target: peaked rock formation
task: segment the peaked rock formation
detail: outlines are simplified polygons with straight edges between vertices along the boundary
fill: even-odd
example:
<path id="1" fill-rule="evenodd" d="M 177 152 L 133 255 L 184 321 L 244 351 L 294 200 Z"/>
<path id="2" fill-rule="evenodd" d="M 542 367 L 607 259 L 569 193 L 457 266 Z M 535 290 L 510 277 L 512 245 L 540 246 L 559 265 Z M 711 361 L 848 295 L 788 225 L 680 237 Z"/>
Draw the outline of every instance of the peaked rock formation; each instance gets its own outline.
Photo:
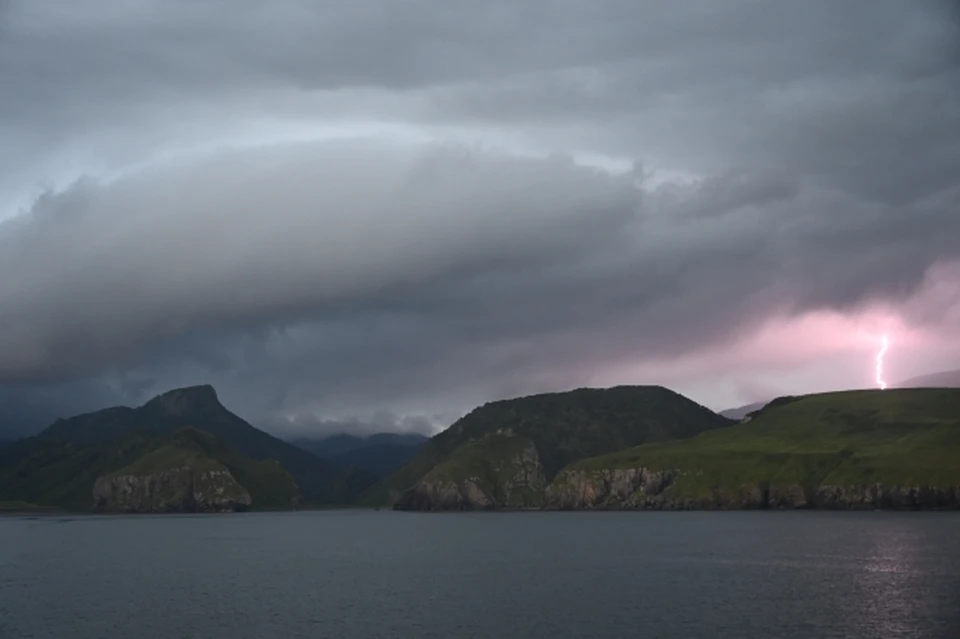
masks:
<path id="1" fill-rule="evenodd" d="M 277 460 L 295 479 L 299 490 L 307 501 L 319 503 L 346 503 L 353 500 L 361 491 L 376 480 L 373 474 L 355 470 L 344 470 L 297 447 L 256 428 L 223 406 L 212 386 L 201 385 L 172 390 L 154 398 L 138 408 L 115 407 L 58 421 L 35 438 L 37 444 L 61 442 L 86 448 L 99 448 L 135 434 L 150 436 L 165 436 L 185 427 L 191 427 L 213 435 L 233 451 L 256 461 Z"/>

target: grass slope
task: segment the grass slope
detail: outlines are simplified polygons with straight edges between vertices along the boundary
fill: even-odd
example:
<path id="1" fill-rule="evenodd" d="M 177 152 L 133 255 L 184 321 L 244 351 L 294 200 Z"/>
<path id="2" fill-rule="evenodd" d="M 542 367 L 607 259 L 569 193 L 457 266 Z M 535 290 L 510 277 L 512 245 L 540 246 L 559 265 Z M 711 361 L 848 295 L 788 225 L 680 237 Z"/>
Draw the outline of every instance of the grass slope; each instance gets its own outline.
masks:
<path id="1" fill-rule="evenodd" d="M 149 452 L 131 464 L 112 474 L 147 474 L 184 466 L 191 465 L 200 470 L 229 470 L 235 479 L 250 493 L 253 509 L 276 509 L 289 508 L 298 498 L 297 486 L 293 477 L 275 460 L 255 460 L 234 451 L 213 435 L 189 427 L 175 432 L 167 443 Z"/>
<path id="2" fill-rule="evenodd" d="M 540 496 L 532 492 L 528 486 L 520 486 L 510 495 L 504 494 L 502 489 L 513 479 L 518 470 L 517 466 L 513 463 L 531 443 L 528 439 L 514 435 L 493 433 L 461 445 L 442 462 L 433 467 L 423 478 L 424 481 L 441 483 L 450 482 L 461 484 L 467 480 L 476 481 L 479 488 L 489 495 L 493 496 L 497 503 L 512 507 L 528 506 L 537 502 Z"/>
<path id="3" fill-rule="evenodd" d="M 187 427 L 166 435 L 135 433 L 100 446 L 75 444 L 58 440 L 31 438 L 0 449 L 0 501 L 16 501 L 75 511 L 85 511 L 91 509 L 93 484 L 99 476 L 114 474 L 146 474 L 191 465 L 204 469 L 228 469 L 250 494 L 254 509 L 288 508 L 297 494 L 295 480 L 274 460 L 257 461 L 235 452 L 214 436 Z"/>
<path id="4" fill-rule="evenodd" d="M 839 392 L 776 400 L 748 422 L 708 432 L 686 440 L 649 444 L 575 462 L 569 468 L 589 470 L 644 467 L 656 470 L 679 469 L 685 472 L 674 489 L 678 496 L 703 497 L 715 487 L 735 489 L 745 483 L 796 484 L 809 488 L 821 485 L 846 485 L 879 484 L 960 486 L 960 389 L 904 389 L 900 390 Z"/>
<path id="5" fill-rule="evenodd" d="M 567 464 L 579 459 L 618 450 L 645 442 L 690 437 L 703 431 L 730 425 L 731 421 L 674 392 L 659 386 L 622 386 L 606 389 L 579 389 L 567 392 L 536 395 L 489 403 L 476 409 L 424 444 L 417 456 L 396 472 L 366 492 L 362 501 L 369 505 L 383 504 L 413 485 L 463 445 L 500 429 L 510 429 L 515 435 L 531 440 L 538 450 L 545 474 L 548 480 Z M 473 447 L 471 455 L 459 454 L 453 464 L 484 464 L 491 460 L 472 460 L 480 451 Z"/>
<path id="6" fill-rule="evenodd" d="M 123 441 L 95 447 L 82 446 L 58 440 L 45 440 L 35 437 L 19 441 L 0 449 L 0 501 L 19 501 L 76 511 L 90 510 L 92 503 L 92 488 L 96 478 L 124 466 L 150 450 L 150 437 L 137 435 Z"/>
<path id="7" fill-rule="evenodd" d="M 47 508 L 31 503 L 19 501 L 0 501 L 0 513 L 23 513 L 48 510 Z"/>

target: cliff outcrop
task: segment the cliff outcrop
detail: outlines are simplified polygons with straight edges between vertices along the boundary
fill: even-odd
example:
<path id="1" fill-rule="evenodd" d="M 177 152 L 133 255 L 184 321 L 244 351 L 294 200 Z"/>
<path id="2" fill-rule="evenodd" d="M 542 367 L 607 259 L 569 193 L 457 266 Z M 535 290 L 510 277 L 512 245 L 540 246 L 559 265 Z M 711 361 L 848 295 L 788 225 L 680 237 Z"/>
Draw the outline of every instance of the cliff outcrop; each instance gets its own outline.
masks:
<path id="1" fill-rule="evenodd" d="M 862 509 L 929 510 L 960 508 L 960 487 L 923 485 L 907 486 L 876 484 L 845 486 L 829 485 L 807 488 L 795 483 L 773 484 L 766 482 L 749 482 L 734 488 L 727 486 L 705 487 L 696 473 L 686 473 L 678 469 L 656 471 L 645 468 L 622 468 L 599 470 L 570 469 L 561 472 L 546 490 L 545 508 L 562 510 L 593 509 L 629 510 L 634 509 L 672 509 L 677 510 L 700 509 Z"/>
<path id="2" fill-rule="evenodd" d="M 546 479 L 537 449 L 530 440 L 516 436 L 511 430 L 502 430 L 476 441 L 468 443 L 425 476 L 411 488 L 401 494 L 394 507 L 399 510 L 478 510 L 498 508 L 533 508 L 542 506 L 546 484 Z"/>
<path id="3" fill-rule="evenodd" d="M 252 501 L 247 489 L 241 486 L 227 469 L 200 469 L 194 466 L 185 466 L 162 471 L 139 474 L 119 474 L 99 477 L 93 487 L 94 507 L 98 512 L 141 513 L 204 512 L 231 512 L 248 508 Z"/>
<path id="4" fill-rule="evenodd" d="M 883 509 L 906 510 L 939 510 L 960 508 L 960 486 L 862 484 L 849 486 L 823 485 L 817 488 L 814 498 L 814 504 L 817 508 L 828 509 Z"/>

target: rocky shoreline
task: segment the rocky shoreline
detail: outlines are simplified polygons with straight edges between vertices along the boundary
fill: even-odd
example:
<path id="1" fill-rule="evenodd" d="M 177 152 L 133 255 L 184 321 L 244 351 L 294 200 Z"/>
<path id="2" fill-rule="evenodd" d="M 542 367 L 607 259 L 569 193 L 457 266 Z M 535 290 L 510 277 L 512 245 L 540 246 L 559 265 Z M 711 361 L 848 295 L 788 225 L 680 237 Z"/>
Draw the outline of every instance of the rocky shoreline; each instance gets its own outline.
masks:
<path id="1" fill-rule="evenodd" d="M 202 470 L 189 466 L 154 473 L 113 475 L 97 478 L 93 490 L 94 510 L 98 512 L 131 513 L 210 513 L 233 512 L 249 508 L 252 501 L 249 492 L 237 482 L 228 469 Z"/>
<path id="2" fill-rule="evenodd" d="M 392 507 L 396 510 L 432 511 L 521 509 L 532 510 L 787 510 L 809 509 L 832 510 L 960 510 L 960 486 L 901 485 L 869 484 L 844 486 L 827 484 L 814 487 L 789 484 L 747 483 L 736 489 L 716 487 L 694 497 L 677 490 L 677 482 L 685 475 L 679 470 L 652 470 L 645 468 L 600 470 L 563 470 L 530 503 L 519 506 L 497 500 L 498 487 L 484 488 L 485 483 L 479 476 L 461 481 L 422 481 L 404 493 Z"/>

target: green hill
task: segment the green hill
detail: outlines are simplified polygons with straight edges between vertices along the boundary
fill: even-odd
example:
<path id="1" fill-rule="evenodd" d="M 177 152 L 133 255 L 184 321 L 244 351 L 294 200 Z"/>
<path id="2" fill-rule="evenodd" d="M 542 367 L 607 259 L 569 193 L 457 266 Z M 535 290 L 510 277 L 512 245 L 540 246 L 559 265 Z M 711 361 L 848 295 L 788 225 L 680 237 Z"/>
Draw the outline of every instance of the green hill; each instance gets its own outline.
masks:
<path id="1" fill-rule="evenodd" d="M 156 477 L 183 468 L 189 468 L 197 472 L 226 471 L 230 476 L 213 489 L 226 487 L 229 493 L 235 483 L 248 495 L 249 503 L 242 506 L 258 509 L 290 508 L 300 502 L 294 478 L 274 460 L 256 461 L 233 451 L 213 435 L 185 427 L 167 435 L 135 433 L 99 447 L 87 446 L 79 447 L 69 442 L 25 440 L 0 451 L 0 502 L 20 502 L 75 511 L 90 510 L 94 500 L 94 488 L 99 480 L 120 477 L 137 477 L 156 482 Z M 185 482 L 173 482 L 177 490 L 186 490 Z"/>
<path id="2" fill-rule="evenodd" d="M 623 386 L 607 389 L 580 389 L 568 392 L 537 395 L 489 403 L 476 409 L 424 444 L 417 456 L 398 471 L 373 487 L 364 496 L 364 502 L 371 505 L 392 504 L 399 508 L 436 509 L 513 506 L 534 506 L 542 501 L 544 486 L 561 468 L 578 459 L 614 451 L 645 442 L 690 437 L 703 431 L 722 427 L 733 423 L 678 394 L 658 386 Z"/>
<path id="3" fill-rule="evenodd" d="M 689 439 L 643 445 L 575 462 L 558 475 L 548 490 L 548 505 L 563 508 L 620 508 L 871 507 L 922 508 L 957 507 L 960 496 L 960 389 L 905 389 L 901 390 L 840 392 L 774 400 L 745 423 L 704 433 Z"/>
<path id="4" fill-rule="evenodd" d="M 223 445 L 214 456 L 228 466 L 239 481 L 247 473 L 247 484 L 255 503 L 259 476 L 277 464 L 294 479 L 304 500 L 311 503 L 348 503 L 376 479 L 371 473 L 355 470 L 345 471 L 326 461 L 257 429 L 223 407 L 211 386 L 200 386 L 174 390 L 157 397 L 138 408 L 116 407 L 58 421 L 35 437 L 17 441 L 0 448 L 0 500 L 19 501 L 82 510 L 89 509 L 92 486 L 97 478 L 128 464 L 157 447 L 163 439 L 188 426 L 209 434 Z M 231 453 L 237 459 L 261 463 L 257 472 L 246 463 L 227 463 Z M 271 507 L 290 502 L 267 497 Z M 278 485 L 284 483 L 275 477 L 273 481 Z"/>
<path id="5" fill-rule="evenodd" d="M 119 495 L 105 495 L 113 498 L 111 503 L 97 505 L 102 509 L 136 511 L 194 509 L 198 510 L 283 509 L 297 506 L 300 501 L 295 481 L 276 460 L 257 461 L 235 452 L 214 436 L 191 428 L 184 428 L 155 441 L 151 450 L 128 465 L 98 478 L 93 491 L 99 499 L 103 486 L 120 483 L 126 488 L 132 486 L 142 488 Z M 189 477 L 183 478 L 182 468 L 190 468 Z M 167 508 L 157 508 L 162 502 Z"/>

